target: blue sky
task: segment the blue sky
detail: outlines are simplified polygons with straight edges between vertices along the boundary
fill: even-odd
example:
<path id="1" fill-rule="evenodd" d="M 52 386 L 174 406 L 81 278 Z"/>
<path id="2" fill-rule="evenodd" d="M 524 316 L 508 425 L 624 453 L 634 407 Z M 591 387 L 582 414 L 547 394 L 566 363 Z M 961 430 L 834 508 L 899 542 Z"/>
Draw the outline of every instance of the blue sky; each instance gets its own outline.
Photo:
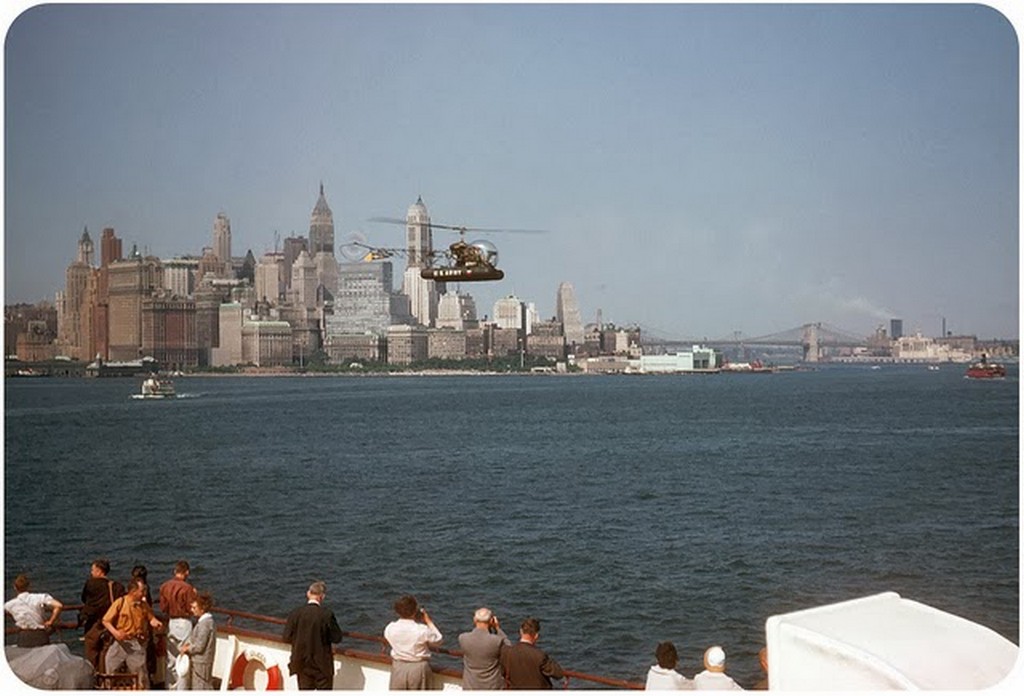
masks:
<path id="1" fill-rule="evenodd" d="M 381 246 L 401 246 L 403 229 L 366 221 L 375 216 L 401 217 L 420 194 L 438 224 L 549 229 L 545 236 L 494 236 L 507 277 L 501 283 L 464 285 L 485 315 L 496 298 L 514 293 L 551 317 L 559 282 L 573 282 L 583 314 L 680 338 L 770 334 L 817 320 L 864 335 L 896 316 L 908 330 L 938 335 L 945 317 L 950 332 L 1016 338 L 1019 321 L 1019 51 L 1013 24 L 996 9 L 978 5 L 140 5 L 37 6 L 10 17 L 5 47 L 4 301 L 52 300 L 85 225 L 96 239 L 104 226 L 159 257 L 201 252 L 220 210 L 231 218 L 235 254 L 273 249 L 275 235 L 306 234 L 321 180 L 334 215 L 338 240 L 356 229 Z"/>

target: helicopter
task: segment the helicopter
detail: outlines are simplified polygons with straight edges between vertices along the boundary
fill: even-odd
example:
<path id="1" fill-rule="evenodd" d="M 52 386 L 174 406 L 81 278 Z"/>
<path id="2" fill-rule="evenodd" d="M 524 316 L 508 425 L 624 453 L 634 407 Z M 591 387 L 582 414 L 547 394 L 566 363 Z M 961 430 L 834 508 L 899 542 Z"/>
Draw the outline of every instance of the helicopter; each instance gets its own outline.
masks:
<path id="1" fill-rule="evenodd" d="M 498 268 L 498 250 L 491 242 L 482 239 L 465 242 L 466 232 L 542 234 L 544 230 L 478 228 L 464 226 L 456 226 L 430 222 L 424 224 L 428 227 L 458 232 L 459 238 L 444 251 L 433 251 L 428 255 L 432 258 L 444 258 L 448 262 L 442 265 L 429 264 L 419 271 L 422 278 L 439 282 L 463 282 L 496 281 L 504 278 L 504 272 Z M 393 248 L 379 248 L 366 245 L 365 240 L 353 239 L 341 248 L 348 257 L 355 251 L 365 260 L 374 260 L 407 254 L 409 250 Z M 375 217 L 368 220 L 406 226 L 409 222 L 404 219 L 384 217 Z"/>

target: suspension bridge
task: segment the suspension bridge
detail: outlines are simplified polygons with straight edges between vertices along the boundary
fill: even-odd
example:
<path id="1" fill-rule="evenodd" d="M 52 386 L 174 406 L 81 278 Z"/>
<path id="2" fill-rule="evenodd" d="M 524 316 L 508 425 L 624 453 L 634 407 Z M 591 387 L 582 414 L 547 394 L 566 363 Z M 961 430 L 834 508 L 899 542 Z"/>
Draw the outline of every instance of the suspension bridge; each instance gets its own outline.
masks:
<path id="1" fill-rule="evenodd" d="M 852 348 L 868 346 L 867 338 L 822 322 L 814 322 L 768 335 L 748 337 L 737 331 L 728 336 L 715 339 L 705 337 L 697 338 L 677 338 L 667 336 L 655 329 L 641 326 L 641 342 L 646 352 L 672 352 L 698 344 L 716 348 L 774 347 L 798 347 L 802 349 L 804 362 L 817 362 L 832 349 Z"/>

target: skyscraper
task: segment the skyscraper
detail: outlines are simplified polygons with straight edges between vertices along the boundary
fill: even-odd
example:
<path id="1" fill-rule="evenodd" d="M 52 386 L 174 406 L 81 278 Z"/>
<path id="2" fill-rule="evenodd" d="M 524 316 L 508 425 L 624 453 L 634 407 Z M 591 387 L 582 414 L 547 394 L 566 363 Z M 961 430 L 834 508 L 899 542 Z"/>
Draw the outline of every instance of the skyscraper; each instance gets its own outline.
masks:
<path id="1" fill-rule="evenodd" d="M 94 246 L 86 226 L 80 239 L 78 246 L 78 262 L 82 263 L 88 266 L 92 267 L 93 263 Z"/>
<path id="2" fill-rule="evenodd" d="M 420 196 L 407 212 L 407 248 L 408 264 L 403 276 L 402 292 L 410 299 L 410 311 L 420 325 L 429 327 L 434 325 L 437 314 L 439 293 L 444 292 L 444 285 L 431 280 L 423 279 L 420 275 L 420 270 L 429 264 L 433 250 L 429 214 Z"/>
<path id="3" fill-rule="evenodd" d="M 428 211 L 421 198 L 419 196 L 417 200 L 407 211 L 407 242 L 408 266 L 419 268 L 429 265 L 430 257 L 432 250 L 432 236 Z"/>
<path id="4" fill-rule="evenodd" d="M 230 272 L 232 260 L 231 251 L 231 231 L 230 222 L 225 213 L 219 212 L 216 216 L 213 227 L 213 249 L 219 260 L 223 264 L 225 269 L 224 273 L 225 277 L 230 276 Z"/>
<path id="5" fill-rule="evenodd" d="M 558 288 L 556 303 L 556 319 L 563 324 L 563 331 L 567 345 L 584 345 L 584 329 L 580 311 L 573 287 L 569 282 L 562 282 Z"/>
<path id="6" fill-rule="evenodd" d="M 312 213 L 309 234 L 309 252 L 311 257 L 315 258 L 318 253 L 324 252 L 334 256 L 334 231 L 333 214 L 326 201 L 322 181 L 319 190 L 319 195 Z"/>

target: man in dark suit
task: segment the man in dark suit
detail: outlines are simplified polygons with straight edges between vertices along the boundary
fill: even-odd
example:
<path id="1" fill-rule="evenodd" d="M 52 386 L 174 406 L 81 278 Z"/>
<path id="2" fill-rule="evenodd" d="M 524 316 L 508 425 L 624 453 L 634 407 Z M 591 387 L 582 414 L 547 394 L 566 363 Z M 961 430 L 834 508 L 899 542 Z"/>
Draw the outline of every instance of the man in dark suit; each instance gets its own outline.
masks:
<path id="1" fill-rule="evenodd" d="M 500 661 L 509 689 L 543 690 L 552 689 L 551 678 L 560 679 L 566 677 L 560 665 L 535 645 L 539 637 L 540 623 L 538 619 L 530 617 L 524 620 L 520 628 L 520 642 L 512 646 L 502 647 Z"/>
<path id="2" fill-rule="evenodd" d="M 297 676 L 299 690 L 330 690 L 333 684 L 334 668 L 331 645 L 342 641 L 342 632 L 332 610 L 321 606 L 327 590 L 324 582 L 317 581 L 312 583 L 307 592 L 307 604 L 294 610 L 289 616 L 282 636 L 284 641 L 291 644 L 290 672 Z"/>

